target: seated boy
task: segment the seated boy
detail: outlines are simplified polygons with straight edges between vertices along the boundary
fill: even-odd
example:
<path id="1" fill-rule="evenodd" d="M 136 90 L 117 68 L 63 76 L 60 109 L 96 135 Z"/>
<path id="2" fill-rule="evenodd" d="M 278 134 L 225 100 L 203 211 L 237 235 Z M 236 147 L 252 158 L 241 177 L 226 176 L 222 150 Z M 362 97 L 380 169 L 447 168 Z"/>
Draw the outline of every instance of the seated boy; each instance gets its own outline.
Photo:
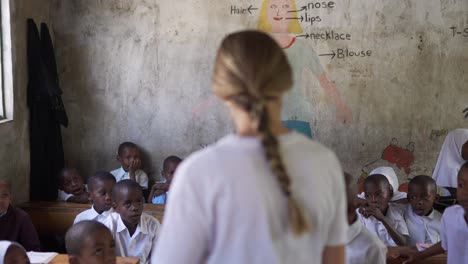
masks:
<path id="1" fill-rule="evenodd" d="M 140 152 L 136 144 L 129 142 L 125 142 L 120 144 L 118 148 L 118 152 L 117 159 L 121 165 L 121 167 L 110 172 L 115 177 L 117 182 L 125 179 L 129 179 L 135 181 L 144 189 L 148 189 L 148 177 L 146 173 L 140 169 L 141 163 L 140 156 Z"/>
<path id="2" fill-rule="evenodd" d="M 408 199 L 409 205 L 406 206 L 405 219 L 409 233 L 409 246 L 416 246 L 417 243 L 426 244 L 434 244 L 440 241 L 439 231 L 440 229 L 440 223 L 442 215 L 440 213 L 433 209 L 433 205 L 437 197 L 437 185 L 433 178 L 423 175 L 414 177 L 409 183 L 408 188 Z"/>
<path id="3" fill-rule="evenodd" d="M 357 194 L 357 187 L 354 183 L 351 175 L 345 173 L 345 180 L 348 205 L 347 211 L 348 213 L 348 222 L 350 226 L 348 230 L 346 252 L 346 264 L 358 264 L 369 263 L 382 264 L 386 262 L 386 258 L 387 248 L 376 236 L 368 231 L 361 223 L 358 219 L 356 211 L 357 207 L 356 206 L 355 198 Z"/>
<path id="4" fill-rule="evenodd" d="M 78 214 L 73 222 L 76 223 L 85 220 L 94 220 L 102 222 L 112 211 L 113 213 L 112 204 L 112 189 L 116 181 L 112 174 L 108 172 L 104 171 L 100 171 L 93 174 L 88 180 L 89 199 L 93 202 L 92 208 Z"/>
<path id="5" fill-rule="evenodd" d="M 65 237 L 66 249 L 69 256 L 69 264 L 99 264 L 116 263 L 115 244 L 113 237 L 107 227 L 96 221 L 85 220 L 78 223 L 69 228 Z"/>
<path id="6" fill-rule="evenodd" d="M 82 177 L 75 168 L 63 168 L 59 173 L 59 182 L 60 188 L 58 191 L 58 201 L 63 201 L 77 203 L 89 203 L 88 196 L 87 188 Z"/>
<path id="7" fill-rule="evenodd" d="M 142 264 L 148 263 L 151 256 L 153 245 L 156 243 L 160 229 L 160 224 L 158 220 L 147 214 L 143 213 L 143 208 L 144 200 L 142 190 L 139 184 L 131 180 L 123 180 L 116 183 L 113 189 L 113 202 L 114 212 L 109 215 L 103 222 L 110 230 L 116 242 L 116 252 L 118 256 L 129 257 L 135 257 L 139 258 Z"/>
<path id="8" fill-rule="evenodd" d="M 405 246 L 407 242 L 408 230 L 403 215 L 404 214 L 403 210 L 396 205 L 388 203 L 393 195 L 393 190 L 387 179 L 384 175 L 374 174 L 366 178 L 364 182 L 364 191 L 367 204 L 359 208 L 359 218 L 362 224 L 372 233 L 373 233 L 379 237 L 386 246 Z"/>
<path id="9" fill-rule="evenodd" d="M 426 250 L 418 252 L 414 254 L 408 254 L 409 259 L 404 263 L 411 263 L 414 261 L 419 261 L 432 256 L 446 252 L 448 253 L 447 264 L 453 264 L 468 263 L 468 162 L 463 164 L 458 173 L 457 180 L 458 187 L 456 193 L 459 204 L 450 207 L 445 210 L 442 216 L 440 232 L 441 241 Z"/>
<path id="10" fill-rule="evenodd" d="M 167 200 L 167 196 L 168 190 L 173 178 L 175 171 L 182 160 L 176 156 L 169 156 L 164 160 L 163 165 L 163 169 L 161 175 L 164 177 L 165 181 L 156 183 L 152 186 L 150 194 L 147 200 L 154 204 L 165 204 Z"/>
<path id="11" fill-rule="evenodd" d="M 18 242 L 20 244 L 28 251 L 40 251 L 40 244 L 38 236 L 34 226 L 28 214 L 22 210 L 11 205 L 12 198 L 11 187 L 9 182 L 5 180 L 0 180 L 0 240 L 6 240 Z"/>

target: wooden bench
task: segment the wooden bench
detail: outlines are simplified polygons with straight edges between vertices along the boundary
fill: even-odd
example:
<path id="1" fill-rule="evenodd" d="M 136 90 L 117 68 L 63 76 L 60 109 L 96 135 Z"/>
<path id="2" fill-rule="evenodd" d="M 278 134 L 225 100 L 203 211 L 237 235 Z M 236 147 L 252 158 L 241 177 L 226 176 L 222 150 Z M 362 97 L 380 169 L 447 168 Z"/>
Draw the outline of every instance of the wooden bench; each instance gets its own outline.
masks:
<path id="1" fill-rule="evenodd" d="M 138 258 L 119 257 L 117 257 L 116 260 L 116 264 L 139 264 L 140 262 Z M 64 254 L 60 254 L 54 258 L 49 264 L 68 264 L 69 262 L 68 255 Z"/>
<path id="2" fill-rule="evenodd" d="M 39 235 L 64 235 L 70 226 L 71 227 L 76 216 L 80 213 L 92 207 L 90 204 L 82 204 L 62 202 L 29 202 L 18 206 L 18 207 L 23 209 L 29 214 L 36 229 Z M 164 205 L 146 204 L 144 206 L 144 212 L 156 218 L 161 222 L 163 217 L 164 209 Z"/>

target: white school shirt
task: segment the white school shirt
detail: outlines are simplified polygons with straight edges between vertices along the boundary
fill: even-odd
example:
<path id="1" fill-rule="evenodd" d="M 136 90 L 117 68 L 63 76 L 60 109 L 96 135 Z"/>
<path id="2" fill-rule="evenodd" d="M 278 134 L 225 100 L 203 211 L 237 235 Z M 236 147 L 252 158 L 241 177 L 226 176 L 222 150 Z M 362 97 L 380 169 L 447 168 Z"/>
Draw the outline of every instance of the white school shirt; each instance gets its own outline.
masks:
<path id="1" fill-rule="evenodd" d="M 143 171 L 138 169 L 135 173 L 135 179 L 138 184 L 144 189 L 148 189 L 148 178 L 147 174 Z M 110 172 L 116 179 L 117 183 L 118 182 L 125 179 L 130 179 L 129 172 L 127 172 L 121 167 L 119 168 L 114 170 Z"/>
<path id="2" fill-rule="evenodd" d="M 67 193 L 66 192 L 60 189 L 58 189 L 58 192 L 57 201 L 63 201 L 65 202 L 71 197 L 75 195 Z M 85 186 L 85 190 L 88 191 L 87 184 L 83 185 Z"/>
<path id="3" fill-rule="evenodd" d="M 386 260 L 387 248 L 378 237 L 371 233 L 363 226 L 361 222 L 357 219 L 354 223 L 350 225 L 347 234 L 346 257 L 346 264 L 385 264 Z"/>
<path id="4" fill-rule="evenodd" d="M 160 238 L 150 263 L 160 264 L 213 263 L 233 264 L 244 263 L 278 264 L 283 263 L 307 264 L 322 263 L 322 252 L 326 246 L 345 246 L 347 231 L 346 201 L 343 172 L 335 154 L 325 147 L 295 132 L 291 132 L 278 137 L 281 155 L 291 179 L 292 194 L 302 207 L 312 229 L 298 238 L 290 230 L 287 200 L 266 160 L 260 140 L 255 137 L 243 137 L 236 135 L 229 135 L 223 138 L 219 142 L 192 155 L 181 163 L 176 172 L 167 203 Z"/>
<path id="5" fill-rule="evenodd" d="M 366 218 L 358 212 L 359 219 L 364 226 L 372 233 L 379 237 L 382 242 L 387 246 L 397 246 L 397 245 L 392 238 L 388 232 L 388 231 L 382 222 L 378 220 L 373 216 Z M 385 217 L 389 222 L 390 225 L 394 227 L 396 231 L 402 235 L 407 236 L 409 235 L 408 229 L 406 223 L 404 219 L 404 211 L 398 206 L 390 203 Z"/>
<path id="6" fill-rule="evenodd" d="M 442 248 L 448 252 L 447 264 L 455 264 L 468 263 L 468 225 L 464 217 L 465 213 L 466 213 L 462 206 L 455 205 L 445 209 L 441 222 L 440 237 L 441 235 L 441 244 Z"/>
<path id="7" fill-rule="evenodd" d="M 110 210 L 102 212 L 102 214 L 99 214 L 94 208 L 94 204 L 91 209 L 86 210 L 77 215 L 75 219 L 73 224 L 75 224 L 82 221 L 89 220 L 94 220 L 99 222 L 103 222 L 107 217 L 108 216 L 114 211 L 112 207 Z"/>
<path id="8" fill-rule="evenodd" d="M 135 257 L 140 259 L 140 264 L 148 263 L 152 254 L 152 249 L 158 238 L 160 230 L 160 224 L 158 220 L 152 216 L 145 213 L 142 213 L 139 225 L 138 225 L 136 230 L 132 236 L 130 236 L 129 232 L 118 213 L 113 212 L 104 220 L 103 224 L 107 226 L 113 235 L 116 245 L 116 252 L 117 256 L 128 257 Z"/>
<path id="9" fill-rule="evenodd" d="M 420 216 L 414 213 L 412 209 L 411 205 L 407 204 L 405 210 L 405 220 L 408 228 L 409 234 L 409 246 L 416 246 L 416 243 L 436 244 L 440 241 L 440 229 L 441 219 L 442 215 L 437 211 L 433 209 L 431 213 L 427 216 Z"/>

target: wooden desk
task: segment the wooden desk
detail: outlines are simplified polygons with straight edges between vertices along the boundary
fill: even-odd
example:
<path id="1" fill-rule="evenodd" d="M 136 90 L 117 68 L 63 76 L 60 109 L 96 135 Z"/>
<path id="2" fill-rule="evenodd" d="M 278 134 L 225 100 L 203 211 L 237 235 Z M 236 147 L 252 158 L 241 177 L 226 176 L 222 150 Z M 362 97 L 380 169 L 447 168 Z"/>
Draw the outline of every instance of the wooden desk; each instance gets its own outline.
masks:
<path id="1" fill-rule="evenodd" d="M 68 256 L 69 255 L 63 254 L 59 254 L 48 264 L 67 264 L 69 263 Z M 118 257 L 116 263 L 119 264 L 139 264 L 140 262 L 138 258 L 137 258 Z"/>
<path id="2" fill-rule="evenodd" d="M 418 262 L 415 262 L 415 264 L 446 264 L 447 262 L 447 254 L 440 254 L 426 259 Z M 399 258 L 397 259 L 387 260 L 387 264 L 399 264 L 403 263 L 404 259 Z"/>
<path id="3" fill-rule="evenodd" d="M 18 207 L 23 209 L 29 214 L 36 229 L 39 235 L 64 235 L 70 226 L 72 225 L 75 218 L 78 214 L 92 207 L 90 204 L 82 204 L 62 202 L 29 202 L 18 206 Z M 151 215 L 156 218 L 161 222 L 163 217 L 164 209 L 164 205 L 146 204 L 144 206 L 144 212 Z"/>

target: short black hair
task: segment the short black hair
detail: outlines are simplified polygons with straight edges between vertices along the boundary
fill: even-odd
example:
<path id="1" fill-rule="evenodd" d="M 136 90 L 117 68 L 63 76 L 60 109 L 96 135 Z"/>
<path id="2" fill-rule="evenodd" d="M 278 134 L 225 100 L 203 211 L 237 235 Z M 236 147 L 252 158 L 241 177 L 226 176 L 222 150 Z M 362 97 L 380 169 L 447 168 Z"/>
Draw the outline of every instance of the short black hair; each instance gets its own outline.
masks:
<path id="1" fill-rule="evenodd" d="M 138 149 L 138 147 L 135 143 L 131 142 L 124 142 L 120 144 L 118 148 L 118 155 L 120 156 L 123 152 L 125 149 L 130 148 L 134 148 Z"/>
<path id="2" fill-rule="evenodd" d="M 83 244 L 87 237 L 93 233 L 104 230 L 108 231 L 110 233 L 109 229 L 101 223 L 97 221 L 90 220 L 86 220 L 77 223 L 71 226 L 68 230 L 65 236 L 65 244 L 67 252 L 70 255 L 79 256 L 83 247 Z"/>
<path id="3" fill-rule="evenodd" d="M 408 186 L 408 192 L 410 188 L 414 186 L 419 186 L 424 187 L 428 186 L 435 192 L 437 192 L 437 185 L 434 179 L 433 178 L 426 175 L 418 175 L 411 179 Z"/>
<path id="4" fill-rule="evenodd" d="M 137 190 L 141 192 L 143 195 L 143 191 L 141 187 L 138 183 L 134 181 L 129 179 L 125 179 L 118 182 L 114 185 L 112 192 L 112 198 L 113 202 L 116 202 L 120 200 L 122 190 Z"/>
<path id="5" fill-rule="evenodd" d="M 364 180 L 364 186 L 367 184 L 374 184 L 379 186 L 383 185 L 385 187 L 383 188 L 388 188 L 390 191 L 392 188 L 388 180 L 384 175 L 380 174 L 374 174 L 369 176 Z"/>
<path id="6" fill-rule="evenodd" d="M 114 176 L 109 172 L 105 171 L 100 171 L 96 172 L 88 178 L 87 182 L 88 188 L 89 191 L 93 191 L 95 188 L 97 182 L 101 181 L 111 181 L 116 182 L 116 180 Z"/>
<path id="7" fill-rule="evenodd" d="M 165 158 L 163 162 L 163 171 L 169 163 L 178 163 L 182 162 L 182 159 L 176 156 L 170 156 L 166 158 Z"/>
<path id="8" fill-rule="evenodd" d="M 2 185 L 2 184 L 7 186 L 8 191 L 11 193 L 11 184 L 10 180 L 4 179 L 0 179 L 0 185 Z"/>

